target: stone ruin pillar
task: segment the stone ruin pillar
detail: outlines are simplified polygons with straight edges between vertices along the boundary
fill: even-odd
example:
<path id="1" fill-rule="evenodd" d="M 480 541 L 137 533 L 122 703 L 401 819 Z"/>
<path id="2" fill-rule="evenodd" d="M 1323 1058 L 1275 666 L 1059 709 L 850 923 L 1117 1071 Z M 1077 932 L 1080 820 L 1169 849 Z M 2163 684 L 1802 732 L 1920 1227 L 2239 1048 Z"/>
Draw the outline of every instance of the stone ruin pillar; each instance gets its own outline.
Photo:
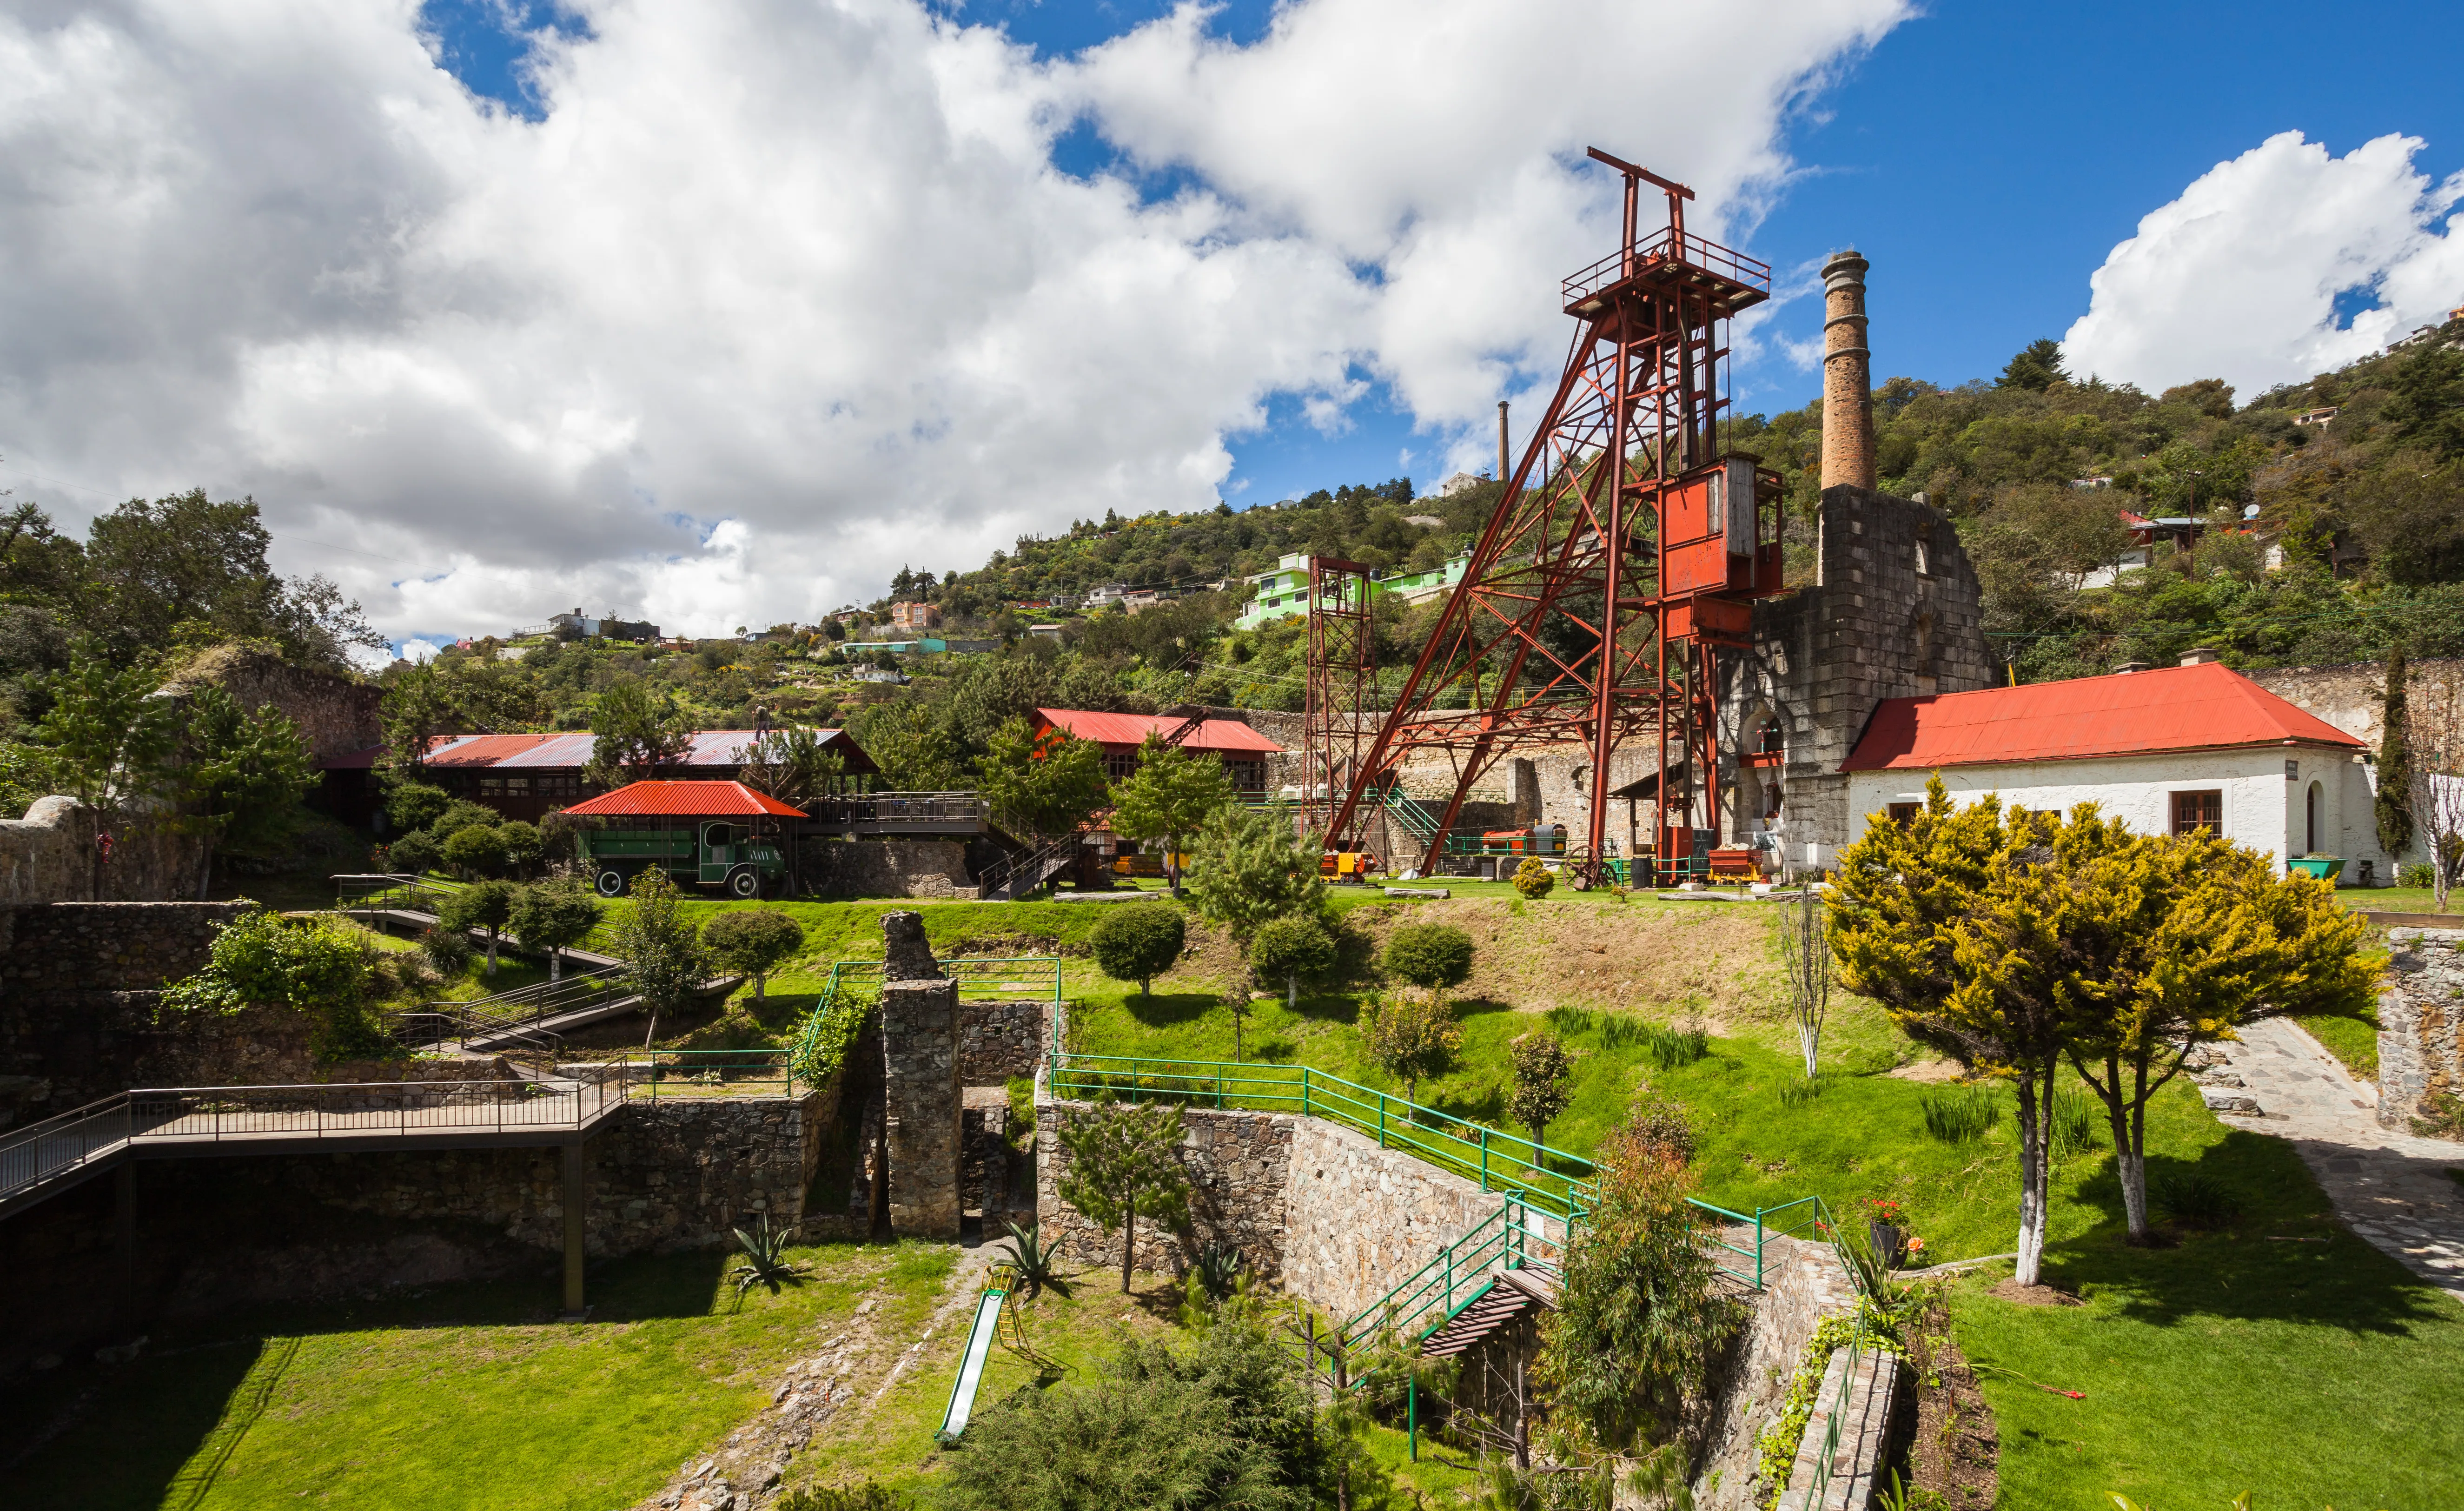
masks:
<path id="1" fill-rule="evenodd" d="M 881 1009 L 889 1219 L 893 1235 L 955 1240 L 960 1236 L 960 1172 L 962 1100 L 958 1065 L 957 982 L 944 977 L 924 940 L 920 915 L 912 911 L 886 913 L 883 922 L 888 949 Z"/>

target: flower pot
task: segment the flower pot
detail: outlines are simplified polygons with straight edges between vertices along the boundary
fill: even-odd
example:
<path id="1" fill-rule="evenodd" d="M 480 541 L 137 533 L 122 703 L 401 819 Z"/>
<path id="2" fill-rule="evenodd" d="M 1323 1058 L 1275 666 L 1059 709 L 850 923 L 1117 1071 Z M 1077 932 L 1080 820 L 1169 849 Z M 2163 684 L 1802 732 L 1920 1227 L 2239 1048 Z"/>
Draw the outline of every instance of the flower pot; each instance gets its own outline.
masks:
<path id="1" fill-rule="evenodd" d="M 2339 858 L 2296 858 L 2287 863 L 2289 870 L 2323 880 L 2333 880 L 2340 874 L 2343 862 Z"/>
<path id="2" fill-rule="evenodd" d="M 1903 1231 L 1897 1226 L 1872 1221 L 1869 1225 L 1869 1241 L 1874 1253 L 1880 1257 L 1892 1268 L 1900 1268 L 1905 1260 L 1905 1237 Z"/>

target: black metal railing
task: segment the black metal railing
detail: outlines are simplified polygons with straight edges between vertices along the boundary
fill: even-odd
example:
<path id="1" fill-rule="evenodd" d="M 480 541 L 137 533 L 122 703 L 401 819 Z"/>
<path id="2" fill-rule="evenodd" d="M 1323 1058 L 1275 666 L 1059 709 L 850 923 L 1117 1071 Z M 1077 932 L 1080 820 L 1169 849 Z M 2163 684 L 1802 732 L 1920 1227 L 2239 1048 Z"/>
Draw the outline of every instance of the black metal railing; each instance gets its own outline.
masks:
<path id="1" fill-rule="evenodd" d="M 1056 838 L 987 867 L 979 876 L 979 896 L 985 900 L 1013 900 L 1056 875 L 1069 863 L 1079 845 L 1079 837 L 1074 833 Z"/>
<path id="2" fill-rule="evenodd" d="M 440 1046 L 450 1041 L 467 1049 L 473 1040 L 506 1040 L 500 1047 L 523 1046 L 554 1053 L 561 1050 L 561 1038 L 542 1025 L 548 1020 L 574 1012 L 613 1005 L 635 996 L 628 974 L 620 968 L 578 974 L 477 999 L 430 1001 L 388 1019 L 398 1040 L 408 1047 Z"/>
<path id="3" fill-rule="evenodd" d="M 972 791 L 899 792 L 824 797 L 807 808 L 814 821 L 826 827 L 847 827 L 869 824 L 925 823 L 989 823 L 989 806 L 979 795 Z"/>

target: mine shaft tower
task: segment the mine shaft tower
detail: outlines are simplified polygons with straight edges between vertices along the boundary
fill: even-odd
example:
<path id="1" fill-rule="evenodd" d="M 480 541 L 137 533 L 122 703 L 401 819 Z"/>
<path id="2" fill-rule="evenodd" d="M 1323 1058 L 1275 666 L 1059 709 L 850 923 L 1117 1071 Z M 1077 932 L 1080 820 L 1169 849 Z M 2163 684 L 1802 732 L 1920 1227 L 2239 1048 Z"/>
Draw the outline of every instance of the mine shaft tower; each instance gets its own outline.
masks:
<path id="1" fill-rule="evenodd" d="M 1502 757 L 1537 747 L 1589 749 L 1588 824 L 1568 859 L 1576 887 L 1595 885 L 1606 870 L 1611 759 L 1622 741 L 1640 737 L 1658 753 L 1651 842 L 1663 878 L 1692 860 L 1697 828 L 1716 825 L 1715 661 L 1723 648 L 1746 646 L 1752 600 L 1781 590 L 1780 478 L 1749 456 L 1719 454 L 1729 319 L 1770 296 L 1769 266 L 1686 231 L 1683 216 L 1691 189 L 1592 148 L 1590 155 L 1624 178 L 1621 248 L 1563 281 L 1564 310 L 1579 322 L 1560 382 L 1439 622 L 1393 706 L 1381 715 L 1353 704 L 1358 728 L 1375 727 L 1340 785 L 1330 782 L 1328 847 L 1353 849 L 1409 757 L 1443 752 L 1457 779 L 1421 864 L 1433 870 L 1472 785 Z M 1667 224 L 1644 234 L 1639 219 L 1646 184 L 1665 197 Z M 1333 731 L 1345 711 L 1311 708 L 1310 725 Z"/>

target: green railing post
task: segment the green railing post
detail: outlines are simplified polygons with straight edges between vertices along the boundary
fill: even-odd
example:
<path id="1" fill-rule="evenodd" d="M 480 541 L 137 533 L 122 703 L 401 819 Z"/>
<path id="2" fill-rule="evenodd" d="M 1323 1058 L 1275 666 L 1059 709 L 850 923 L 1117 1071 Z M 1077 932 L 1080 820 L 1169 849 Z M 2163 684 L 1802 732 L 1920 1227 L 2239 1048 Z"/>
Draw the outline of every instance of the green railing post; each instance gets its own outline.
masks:
<path id="1" fill-rule="evenodd" d="M 1223 1106 L 1223 1078 L 1220 1065 L 1216 1072 L 1215 1081 L 1215 1106 L 1218 1110 L 1221 1109 Z"/>
<path id="2" fill-rule="evenodd" d="M 1482 1193 L 1486 1193 L 1488 1190 L 1488 1139 L 1489 1129 L 1484 1126 L 1480 1130 L 1480 1177 Z"/>
<path id="3" fill-rule="evenodd" d="M 1758 1290 L 1764 1286 L 1764 1248 L 1765 1229 L 1763 1217 L 1764 1209 L 1758 1208 L 1754 1217 L 1755 1237 L 1755 1283 Z"/>
<path id="4" fill-rule="evenodd" d="M 1378 1113 L 1377 1137 L 1380 1150 L 1386 1149 L 1387 1109 L 1387 1097 L 1381 1090 L 1378 1094 Z"/>
<path id="5" fill-rule="evenodd" d="M 1417 1377 L 1407 1383 L 1407 1418 L 1409 1436 L 1409 1460 L 1417 1463 Z"/>
<path id="6" fill-rule="evenodd" d="M 1309 1068 L 1304 1065 L 1301 1083 L 1302 1102 L 1302 1111 L 1304 1116 L 1311 1115 L 1309 1076 Z"/>
<path id="7" fill-rule="evenodd" d="M 1442 1251 L 1445 1309 L 1450 1315 L 1454 1305 L 1454 1246 L 1450 1244 Z"/>

